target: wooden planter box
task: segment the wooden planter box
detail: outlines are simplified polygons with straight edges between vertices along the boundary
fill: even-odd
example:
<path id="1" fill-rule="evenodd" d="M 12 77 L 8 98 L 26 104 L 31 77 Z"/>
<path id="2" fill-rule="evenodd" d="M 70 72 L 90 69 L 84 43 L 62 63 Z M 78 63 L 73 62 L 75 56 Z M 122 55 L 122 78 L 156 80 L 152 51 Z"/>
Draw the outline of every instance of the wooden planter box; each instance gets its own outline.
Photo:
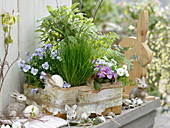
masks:
<path id="1" fill-rule="evenodd" d="M 33 94 L 31 93 L 34 88 L 32 85 L 24 84 L 24 93 L 28 98 L 30 101 L 34 101 L 39 105 L 46 110 L 47 113 L 52 113 L 60 117 L 65 118 L 65 113 L 66 113 L 64 109 L 66 104 L 70 105 L 71 106 L 75 104 L 76 104 L 84 110 L 91 114 L 94 113 L 101 115 L 101 114 L 106 115 L 107 113 L 112 111 L 116 114 L 120 114 L 121 113 L 122 99 L 122 88 L 121 84 L 112 84 L 106 83 L 108 84 L 103 84 L 101 89 L 102 90 L 98 91 L 87 86 L 81 86 L 77 87 L 65 88 L 54 87 L 54 88 L 46 86 L 44 89 L 39 88 L 37 93 Z"/>

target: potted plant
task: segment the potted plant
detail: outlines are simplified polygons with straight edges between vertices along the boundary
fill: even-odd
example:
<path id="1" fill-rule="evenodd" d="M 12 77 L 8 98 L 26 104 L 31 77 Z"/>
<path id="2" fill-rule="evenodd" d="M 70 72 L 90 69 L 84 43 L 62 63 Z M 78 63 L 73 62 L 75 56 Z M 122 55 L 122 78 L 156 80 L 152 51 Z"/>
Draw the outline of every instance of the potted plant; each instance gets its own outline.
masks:
<path id="1" fill-rule="evenodd" d="M 44 46 L 41 47 L 34 50 L 36 51 L 32 54 L 28 53 L 28 61 L 21 60 L 18 62 L 21 72 L 22 70 L 26 77 L 25 86 L 25 94 L 31 99 L 44 106 L 47 110 L 55 115 L 61 116 L 61 113 L 66 113 L 63 107 L 67 104 L 71 105 L 78 104 L 84 109 L 87 108 L 95 108 L 94 106 L 98 107 L 97 111 L 86 109 L 89 113 L 95 113 L 100 114 L 105 111 L 105 109 L 110 107 L 121 106 L 122 102 L 122 90 L 121 83 L 126 84 L 128 75 L 128 70 L 126 65 L 122 66 L 124 64 L 130 65 L 130 61 L 126 60 L 118 47 L 113 50 L 110 47 L 111 45 L 117 37 L 114 33 L 110 33 L 106 35 L 102 35 L 98 33 L 91 19 L 86 18 L 83 13 L 79 13 L 76 7 L 76 3 L 70 9 L 64 6 L 58 9 L 54 9 L 48 6 L 49 16 L 39 20 L 40 25 L 36 31 L 41 33 L 39 37 Z M 103 92 L 112 93 L 104 97 L 101 102 Z M 55 80 L 53 76 L 57 77 L 56 79 L 61 82 L 55 85 Z M 109 83 L 107 85 L 102 83 Z M 91 97 L 98 97 L 95 99 Z M 60 83 L 62 85 L 58 87 Z"/>

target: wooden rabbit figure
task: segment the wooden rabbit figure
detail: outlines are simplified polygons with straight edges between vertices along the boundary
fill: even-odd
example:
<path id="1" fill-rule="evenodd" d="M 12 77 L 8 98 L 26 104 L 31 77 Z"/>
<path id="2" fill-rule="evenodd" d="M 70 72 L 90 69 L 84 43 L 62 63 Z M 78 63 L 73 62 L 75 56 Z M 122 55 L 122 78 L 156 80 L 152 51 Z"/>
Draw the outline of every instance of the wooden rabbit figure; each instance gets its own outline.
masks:
<path id="1" fill-rule="evenodd" d="M 149 48 L 145 43 L 147 33 L 148 29 L 148 13 L 147 11 L 143 11 L 140 15 L 138 22 L 137 29 L 136 37 L 131 37 L 123 39 L 119 44 L 122 47 L 130 47 L 130 49 L 129 50 L 125 52 L 125 57 L 128 59 L 132 59 L 133 57 L 134 61 L 132 62 L 133 64 L 133 69 L 129 72 L 130 76 L 129 79 L 135 81 L 136 78 L 142 78 L 142 76 L 146 77 L 147 72 L 146 67 L 147 64 L 151 62 L 152 56 L 151 50 Z M 126 86 L 124 89 L 124 94 L 127 95 L 128 95 L 132 87 L 133 89 L 134 87 L 130 86 Z M 137 86 L 137 83 L 136 85 L 135 87 Z"/>

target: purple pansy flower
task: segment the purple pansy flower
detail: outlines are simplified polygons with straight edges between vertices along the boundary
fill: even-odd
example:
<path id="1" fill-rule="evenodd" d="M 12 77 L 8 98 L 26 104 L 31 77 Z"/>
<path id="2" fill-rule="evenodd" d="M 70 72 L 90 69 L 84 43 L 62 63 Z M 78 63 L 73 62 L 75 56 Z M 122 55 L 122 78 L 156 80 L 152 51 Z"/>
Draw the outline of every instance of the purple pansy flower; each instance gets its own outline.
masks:
<path id="1" fill-rule="evenodd" d="M 38 88 L 34 88 L 36 89 L 32 89 L 31 92 L 32 94 L 36 94 L 36 93 L 38 90 Z"/>
<path id="2" fill-rule="evenodd" d="M 38 73 L 38 69 L 36 69 L 32 67 L 31 69 L 31 73 L 34 75 L 36 75 Z"/>
<path id="3" fill-rule="evenodd" d="M 46 74 L 43 70 L 40 74 L 40 79 L 46 78 Z"/>
<path id="4" fill-rule="evenodd" d="M 105 60 L 101 59 L 97 59 L 95 63 L 98 65 L 102 65 L 106 64 Z"/>
<path id="5" fill-rule="evenodd" d="M 93 65 L 97 68 L 101 68 L 105 65 L 103 64 L 106 64 L 105 60 L 99 59 L 95 60 L 93 60 L 93 64 L 95 61 L 95 65 Z"/>
<path id="6" fill-rule="evenodd" d="M 105 68 L 100 69 L 97 73 L 97 74 L 99 77 L 100 78 L 104 78 L 106 75 Z"/>
<path id="7" fill-rule="evenodd" d="M 49 69 L 49 65 L 48 62 L 44 62 L 46 63 L 42 64 L 42 67 L 47 70 Z"/>
<path id="8" fill-rule="evenodd" d="M 106 70 L 106 76 L 108 79 L 112 79 L 113 75 L 113 70 L 109 69 L 111 70 Z"/>
<path id="9" fill-rule="evenodd" d="M 99 70 L 99 72 L 97 72 L 98 77 L 101 78 L 107 77 L 108 79 L 112 79 L 114 71 L 108 66 L 105 66 L 105 67 Z"/>
<path id="10" fill-rule="evenodd" d="M 30 71 L 28 70 L 32 68 L 31 67 L 30 65 L 24 65 L 23 67 L 23 71 L 26 72 Z"/>
<path id="11" fill-rule="evenodd" d="M 72 86 L 70 85 L 72 84 L 66 83 L 62 86 L 65 88 L 70 88 Z"/>
<path id="12" fill-rule="evenodd" d="M 105 72 L 107 78 L 112 79 L 113 72 L 114 72 L 109 66 L 105 66 L 103 69 Z"/>

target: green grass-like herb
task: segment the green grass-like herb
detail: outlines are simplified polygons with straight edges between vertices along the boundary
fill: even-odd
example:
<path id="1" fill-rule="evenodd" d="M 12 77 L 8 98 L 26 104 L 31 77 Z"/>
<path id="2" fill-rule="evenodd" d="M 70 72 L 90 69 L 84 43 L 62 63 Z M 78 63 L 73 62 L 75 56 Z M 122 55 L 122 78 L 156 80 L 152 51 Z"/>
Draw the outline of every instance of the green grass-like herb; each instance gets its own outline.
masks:
<path id="1" fill-rule="evenodd" d="M 78 42 L 76 43 L 71 43 L 67 44 L 63 42 L 61 44 L 60 55 L 62 59 L 63 60 L 56 64 L 59 66 L 56 66 L 61 68 L 57 69 L 59 75 L 60 74 L 63 78 L 63 79 L 69 83 L 73 86 L 76 86 L 85 85 L 88 78 L 93 75 L 93 72 L 94 66 L 92 62 L 93 58 L 92 51 L 92 49 L 89 44 L 88 46 L 87 40 L 86 42 L 83 38 L 83 40 L 78 40 Z"/>

